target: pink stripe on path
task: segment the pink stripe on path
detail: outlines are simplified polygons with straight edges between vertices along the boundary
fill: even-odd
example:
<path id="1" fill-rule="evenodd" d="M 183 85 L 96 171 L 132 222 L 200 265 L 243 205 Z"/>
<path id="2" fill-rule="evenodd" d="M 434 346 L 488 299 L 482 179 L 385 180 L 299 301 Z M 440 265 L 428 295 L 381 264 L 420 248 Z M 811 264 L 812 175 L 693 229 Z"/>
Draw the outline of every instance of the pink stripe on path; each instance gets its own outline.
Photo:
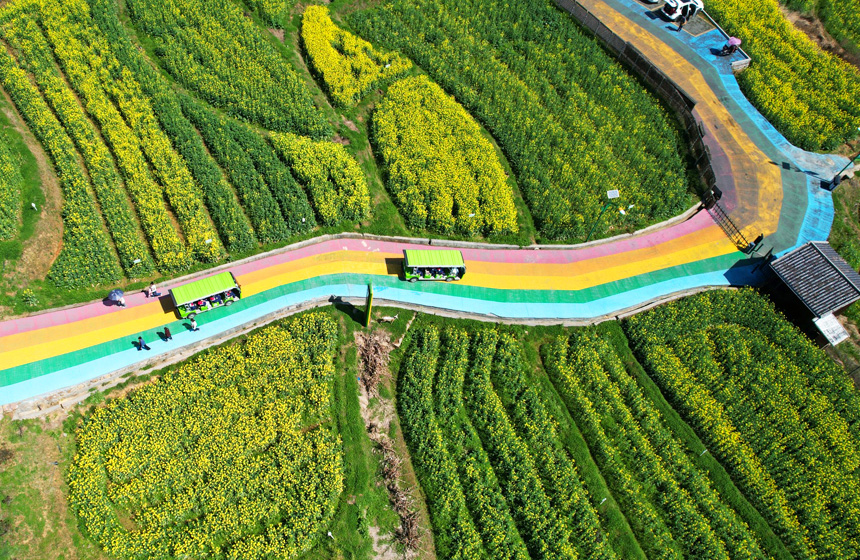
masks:
<path id="1" fill-rule="evenodd" d="M 708 212 L 699 212 L 688 220 L 670 227 L 643 235 L 579 249 L 551 249 L 533 250 L 511 249 L 462 249 L 465 260 L 513 264 L 560 264 L 571 263 L 648 248 L 654 249 L 678 238 L 715 225 Z M 399 254 L 405 249 L 428 249 L 427 245 L 402 243 L 364 239 L 334 239 L 271 255 L 227 268 L 238 278 L 249 273 L 286 263 L 323 254 L 341 251 L 378 252 Z M 105 306 L 102 300 L 68 308 L 11 320 L 0 323 L 0 337 L 27 332 L 53 326 L 72 323 L 123 311 L 115 305 Z M 128 308 L 153 302 L 141 290 L 125 295 Z M 185 283 L 185 279 L 158 286 L 164 296 L 169 287 Z"/>

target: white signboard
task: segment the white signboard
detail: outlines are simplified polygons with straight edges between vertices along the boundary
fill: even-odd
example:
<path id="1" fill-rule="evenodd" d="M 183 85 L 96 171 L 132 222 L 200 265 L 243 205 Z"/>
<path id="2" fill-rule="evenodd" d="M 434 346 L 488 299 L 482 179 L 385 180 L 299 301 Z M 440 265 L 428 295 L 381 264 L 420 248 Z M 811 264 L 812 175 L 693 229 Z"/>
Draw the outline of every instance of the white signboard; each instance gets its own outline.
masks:
<path id="1" fill-rule="evenodd" d="M 849 335 L 836 318 L 831 313 L 813 321 L 817 327 L 826 338 L 830 344 L 834 346 L 849 338 Z"/>

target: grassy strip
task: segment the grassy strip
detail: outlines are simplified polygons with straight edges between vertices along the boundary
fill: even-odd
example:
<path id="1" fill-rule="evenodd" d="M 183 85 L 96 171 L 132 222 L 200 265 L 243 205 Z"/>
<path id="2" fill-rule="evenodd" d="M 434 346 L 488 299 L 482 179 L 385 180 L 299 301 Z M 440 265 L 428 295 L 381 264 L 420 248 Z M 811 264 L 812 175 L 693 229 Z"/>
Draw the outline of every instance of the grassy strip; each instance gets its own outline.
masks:
<path id="1" fill-rule="evenodd" d="M 20 165 L 19 170 L 24 180 L 21 195 L 21 200 L 24 208 L 19 234 L 13 239 L 0 242 L 0 278 L 4 278 L 6 270 L 13 268 L 16 262 L 21 256 L 24 242 L 34 234 L 40 213 L 31 211 L 30 203 L 35 203 L 40 210 L 46 200 L 41 189 L 41 182 L 37 163 L 35 158 L 26 145 L 23 138 L 6 115 L 14 111 L 4 96 L 0 95 L 0 139 L 13 154 L 19 156 Z"/>
<path id="2" fill-rule="evenodd" d="M 830 244 L 855 270 L 860 268 L 860 215 L 857 210 L 860 206 L 860 178 L 852 178 L 851 180 L 843 181 L 840 186 L 833 194 L 834 210 L 835 215 L 829 239 Z M 845 314 L 850 319 L 856 324 L 860 324 L 860 304 L 856 303 L 849 307 Z"/>
<path id="3" fill-rule="evenodd" d="M 739 514 L 755 534 L 765 552 L 775 559 L 792 559 L 793 557 L 779 537 L 775 535 L 767 522 L 736 486 L 729 475 L 717 459 L 709 453 L 704 453 L 706 448 L 694 431 L 670 405 L 654 382 L 646 373 L 630 348 L 626 337 L 619 323 L 614 321 L 600 324 L 597 328 L 612 344 L 623 361 L 627 370 L 637 381 L 645 394 L 654 404 L 663 416 L 667 425 L 684 444 L 698 455 L 694 463 L 706 470 L 715 490 L 720 494 L 721 498 Z"/>
<path id="4" fill-rule="evenodd" d="M 323 539 L 318 546 L 305 556 L 305 560 L 337 558 L 357 559 L 372 558 L 372 543 L 369 531 L 371 525 L 381 526 L 381 533 L 391 532 L 398 522 L 397 516 L 390 510 L 385 489 L 376 485 L 376 474 L 379 465 L 376 454 L 372 453 L 372 444 L 366 434 L 358 400 L 357 355 L 355 346 L 352 342 L 355 325 L 333 308 L 327 308 L 340 319 L 341 327 L 338 343 L 341 351 L 338 357 L 337 373 L 334 382 L 332 415 L 336 422 L 343 441 L 345 484 L 330 529 L 333 539 Z"/>
<path id="5" fill-rule="evenodd" d="M 74 422 L 66 429 L 61 425 L 51 425 L 39 420 L 11 420 L 4 417 L 0 422 L 0 514 L 0 559 L 25 558 L 38 558 L 42 560 L 57 560 L 68 557 L 70 550 L 78 552 L 75 557 L 93 560 L 106 560 L 110 558 L 79 531 L 74 514 L 65 505 L 66 483 L 66 470 L 75 452 Z"/>

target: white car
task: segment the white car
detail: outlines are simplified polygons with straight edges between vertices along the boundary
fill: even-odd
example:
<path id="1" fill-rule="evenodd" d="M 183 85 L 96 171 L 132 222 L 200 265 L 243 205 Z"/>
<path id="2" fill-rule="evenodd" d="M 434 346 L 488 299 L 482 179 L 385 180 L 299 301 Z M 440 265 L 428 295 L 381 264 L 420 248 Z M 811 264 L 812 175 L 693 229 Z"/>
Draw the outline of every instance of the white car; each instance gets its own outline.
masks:
<path id="1" fill-rule="evenodd" d="M 677 20 L 681 15 L 685 15 L 687 20 L 691 20 L 695 16 L 704 9 L 702 0 L 667 0 L 662 9 L 662 13 L 671 21 Z"/>

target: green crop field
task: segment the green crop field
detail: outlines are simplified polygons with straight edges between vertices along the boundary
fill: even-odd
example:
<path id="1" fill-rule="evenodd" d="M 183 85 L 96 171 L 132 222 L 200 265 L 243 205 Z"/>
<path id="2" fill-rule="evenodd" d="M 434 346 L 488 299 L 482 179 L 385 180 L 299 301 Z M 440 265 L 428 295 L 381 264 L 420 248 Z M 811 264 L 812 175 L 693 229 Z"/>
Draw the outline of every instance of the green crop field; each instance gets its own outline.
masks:
<path id="1" fill-rule="evenodd" d="M 749 481 L 721 451 L 706 419 L 711 408 L 692 407 L 671 392 L 661 395 L 663 379 L 650 360 L 639 363 L 630 348 L 624 333 L 664 348 L 642 325 L 677 325 L 680 334 L 688 323 L 703 329 L 731 329 L 739 310 L 751 306 L 750 314 L 775 327 L 765 343 L 783 348 L 806 349 L 808 363 L 831 385 L 822 394 L 818 421 L 838 426 L 843 422 L 844 407 L 858 398 L 838 369 L 753 292 L 713 292 L 643 314 L 623 323 L 606 323 L 587 329 L 559 330 L 471 327 L 433 321 L 413 327 L 398 377 L 398 406 L 411 457 L 427 497 L 438 553 L 447 558 L 653 558 L 817 558 L 810 549 L 799 549 Z M 819 547 L 840 547 L 847 554 L 858 542 L 852 521 L 828 520 L 828 540 Z M 857 496 L 841 473 L 838 480 L 818 482 L 822 501 L 831 492 L 845 500 L 847 514 Z M 745 434 L 761 453 L 783 449 L 770 435 Z M 805 520 L 815 516 L 819 508 L 807 502 L 793 506 Z M 848 429 L 838 435 L 846 452 L 855 435 Z M 720 304 L 726 313 L 710 315 L 709 310 Z M 858 468 L 850 461 L 847 473 Z"/>
<path id="2" fill-rule="evenodd" d="M 549 1 L 524 2 L 432 0 L 386 2 L 372 9 L 354 13 L 348 20 L 364 37 L 407 54 L 489 129 L 509 159 L 542 240 L 582 241 L 602 205 L 607 185 L 622 188 L 623 204 L 636 206 L 639 210 L 627 219 L 621 214 L 611 216 L 602 227 L 612 228 L 641 226 L 673 217 L 691 205 L 678 134 L 667 111 L 591 37 L 582 32 L 567 15 Z"/>
<path id="3" fill-rule="evenodd" d="M 671 218 L 691 205 L 681 138 L 661 104 L 550 2 L 515 8 L 494 4 L 463 6 L 442 1 L 373 7 L 356 13 L 350 5 L 311 8 L 278 2 L 252 4 L 257 19 L 234 1 L 66 0 L 51 3 L 15 0 L 0 7 L 0 84 L 53 165 L 60 189 L 63 227 L 58 250 L 37 277 L 8 283 L 10 294 L 34 287 L 43 306 L 84 300 L 106 285 L 135 285 L 153 278 L 173 276 L 320 233 L 360 229 L 377 233 L 485 237 L 523 244 L 541 240 L 581 241 L 600 208 L 603 184 L 623 184 L 624 202 L 637 208 L 626 217 L 613 214 L 601 223 L 597 238 Z M 385 94 L 395 78 L 426 73 L 427 91 L 439 97 L 442 87 L 454 95 L 437 116 L 435 137 L 424 150 L 441 154 L 438 161 L 405 162 L 417 155 L 373 127 L 377 106 L 412 111 L 399 93 Z M 455 191 L 426 202 L 406 178 L 427 165 L 439 184 L 450 182 Z M 545 20 L 562 34 L 564 53 L 553 53 L 536 23 Z M 458 45 L 459 60 L 444 62 L 432 38 L 445 36 Z M 497 33 L 504 16 L 534 22 L 515 33 Z M 2 201 L 18 212 L 17 188 L 4 185 Z M 429 27 L 422 40 L 402 42 L 423 19 Z M 503 97 L 470 95 L 474 86 L 509 92 Z M 262 26 L 277 21 L 286 34 L 281 42 Z M 433 119 L 398 124 L 418 131 Z M 4 212 L 3 239 L 16 219 Z M 486 11 L 499 11 L 498 21 L 475 17 Z M 22 309 L 20 299 L 2 295 L 11 308 Z M 584 63 L 572 66 L 567 59 L 574 50 Z M 461 169 L 445 178 L 439 173 L 452 165 Z M 331 165 L 348 170 L 345 174 L 331 173 Z"/>
<path id="4" fill-rule="evenodd" d="M 579 327 L 495 324 L 378 307 L 366 326 L 364 309 L 339 298 L 317 311 L 272 309 L 252 327 L 245 314 L 209 348 L 218 319 L 204 319 L 202 335 L 176 336 L 183 349 L 116 379 L 75 386 L 44 409 L 23 405 L 14 411 L 37 419 L 0 418 L 0 560 L 284 559 L 297 560 L 714 559 L 838 560 L 860 558 L 860 393 L 843 370 L 777 310 L 764 291 L 747 288 L 699 293 L 626 318 Z M 677 216 L 695 204 L 700 179 L 676 119 L 658 97 L 551 0 L 310 0 L 0 0 L 0 317 L 98 300 L 111 288 L 133 290 L 320 236 L 345 232 L 507 244 L 574 243 L 632 232 Z M 752 104 L 790 141 L 805 149 L 851 151 L 859 122 L 860 72 L 818 48 L 788 22 L 776 0 L 705 0 L 709 10 L 730 32 L 741 37 L 755 63 L 737 79 Z M 95 313 L 98 336 L 84 329 L 69 342 L 54 329 L 34 353 L 102 351 L 106 331 L 162 328 L 161 316 L 132 302 L 124 321 Z M 832 243 L 854 267 L 860 263 L 857 180 L 837 192 Z M 851 45 L 855 5 L 821 0 L 786 0 L 792 7 L 819 13 L 837 38 Z M 381 273 L 383 265 L 358 254 L 332 265 L 327 252 L 310 256 L 306 285 L 318 291 L 330 270 Z M 478 279 L 511 263 L 502 252 L 470 268 Z M 242 265 L 259 302 L 267 269 Z M 33 371 L 15 322 L 10 354 Z M 643 248 L 648 267 L 663 268 L 663 244 Z M 615 284 L 628 291 L 637 282 L 632 265 L 615 264 L 630 273 Z M 599 294 L 603 273 L 597 265 L 587 279 Z M 718 240 L 707 238 L 707 249 L 728 263 Z M 604 216 L 607 189 L 621 192 Z M 294 274 L 285 259 L 271 278 Z M 539 285 L 563 286 L 560 274 Z M 464 284 L 444 284 L 452 295 Z"/>
<path id="5" fill-rule="evenodd" d="M 811 558 L 830 554 L 845 559 L 860 554 L 860 494 L 854 474 L 860 465 L 857 443 L 860 436 L 860 396 L 841 370 L 789 324 L 777 316 L 753 291 L 726 294 L 714 293 L 667 306 L 629 320 L 626 325 L 638 355 L 659 386 L 724 465 L 796 557 Z"/>
<path id="6" fill-rule="evenodd" d="M 860 107 L 854 101 L 860 93 L 860 70 L 852 65 L 821 49 L 784 17 L 776 0 L 706 0 L 706 7 L 728 32 L 742 39 L 744 48 L 756 62 L 738 77 L 741 87 L 752 103 L 791 143 L 808 150 L 831 151 L 841 144 L 857 137 L 860 124 Z M 837 2 L 841 10 L 852 11 L 851 2 Z M 845 17 L 846 22 L 857 22 L 856 17 Z"/>
<path id="7" fill-rule="evenodd" d="M 80 559 L 93 560 L 147 557 L 225 558 L 368 558 L 374 544 L 370 531 L 391 534 L 396 517 L 389 508 L 385 489 L 375 484 L 379 462 L 364 431 L 358 394 L 356 351 L 341 353 L 338 349 L 350 347 L 356 325 L 337 311 L 303 314 L 268 326 L 162 371 L 140 371 L 114 389 L 96 393 L 60 419 L 15 421 L 0 420 L 0 558 Z"/>
<path id="8" fill-rule="evenodd" d="M 0 478 L 7 505 L 0 557 L 13 557 L 51 499 L 69 500 L 69 507 L 50 514 L 44 540 L 64 543 L 88 558 L 99 547 L 115 558 L 160 557 L 252 558 L 276 552 L 282 558 L 371 558 L 384 549 L 404 551 L 398 527 L 411 515 L 424 533 L 419 558 L 810 558 L 852 557 L 860 544 L 856 516 L 860 395 L 841 370 L 753 290 L 707 292 L 626 319 L 585 328 L 498 326 L 422 315 L 375 328 L 373 335 L 402 345 L 381 355 L 393 376 L 382 378 L 373 393 L 365 393 L 367 348 L 361 345 L 355 307 L 338 306 L 286 320 L 153 375 L 144 376 L 134 389 L 95 394 L 64 421 L 3 421 L 0 445 L 11 457 Z M 389 507 L 391 483 L 383 449 L 398 450 L 397 485 L 410 488 L 409 513 L 399 518 Z M 60 477 L 49 477 L 27 447 L 44 443 L 58 441 Z M 374 424 L 383 420 L 394 447 L 383 447 Z M 24 492 L 22 473 L 35 472 L 38 492 Z"/>

